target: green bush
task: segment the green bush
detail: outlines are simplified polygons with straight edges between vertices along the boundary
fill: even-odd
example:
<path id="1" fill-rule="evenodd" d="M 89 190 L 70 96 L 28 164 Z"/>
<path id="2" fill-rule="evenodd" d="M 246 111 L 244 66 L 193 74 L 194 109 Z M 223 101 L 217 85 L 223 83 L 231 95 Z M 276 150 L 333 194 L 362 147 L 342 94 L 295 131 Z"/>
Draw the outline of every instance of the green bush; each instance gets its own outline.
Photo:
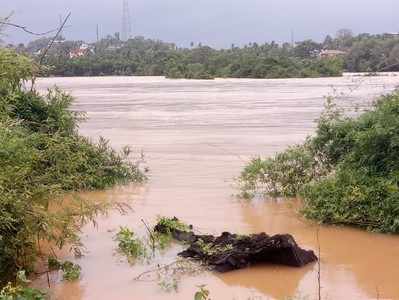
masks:
<path id="1" fill-rule="evenodd" d="M 256 193 L 266 194 L 276 196 L 284 196 L 289 197 L 297 195 L 304 185 L 313 179 L 314 175 L 313 167 L 314 161 L 309 151 L 303 146 L 294 146 L 281 153 L 279 153 L 274 157 L 265 159 L 257 158 L 252 160 L 244 169 L 240 177 L 240 183 L 244 198 L 249 198 L 254 197 Z"/>
<path id="2" fill-rule="evenodd" d="M 34 89 L 28 90 L 24 89 L 24 82 L 34 75 L 34 67 L 28 68 L 33 64 L 27 59 L 8 50 L 0 49 L 1 74 L 0 83 L 0 265 L 0 286 L 14 279 L 17 271 L 23 269 L 31 271 L 38 252 L 38 241 L 46 240 L 61 248 L 67 243 L 78 246 L 79 238 L 77 234 L 78 224 L 94 217 L 103 208 L 97 204 L 74 198 L 61 209 L 55 207 L 61 204 L 60 200 L 64 192 L 107 188 L 114 185 L 131 181 L 141 182 L 144 177 L 136 165 L 128 160 L 129 152 L 127 148 L 119 154 L 102 138 L 96 144 L 77 133 L 78 123 L 83 116 L 71 110 L 72 98 L 58 89 L 50 90 L 46 96 L 39 95 Z"/>
<path id="3" fill-rule="evenodd" d="M 328 177 L 307 185 L 303 192 L 305 203 L 304 211 L 306 216 L 328 223 L 352 224 L 378 231 L 399 233 L 399 192 L 398 188 L 399 176 L 399 92 L 380 98 L 371 111 L 365 113 L 355 119 L 340 120 L 331 129 L 330 139 L 324 140 L 327 144 L 336 145 L 342 149 L 338 156 L 334 151 L 331 161 L 336 161 L 334 172 Z"/>
<path id="4" fill-rule="evenodd" d="M 315 136 L 311 138 L 301 147 L 295 148 L 297 152 L 290 149 L 278 155 L 274 158 L 264 160 L 258 159 L 251 162 L 244 170 L 240 177 L 243 194 L 256 190 L 260 185 L 267 186 L 266 192 L 287 196 L 301 195 L 304 200 L 304 214 L 308 217 L 324 223 L 356 225 L 370 230 L 384 232 L 399 233 L 399 90 L 389 95 L 381 97 L 370 110 L 354 118 L 345 117 L 329 100 L 327 104 L 327 109 L 320 118 Z"/>
<path id="5" fill-rule="evenodd" d="M 0 290 L 0 300 L 43 300 L 47 298 L 45 294 L 42 292 L 40 290 L 28 287 L 28 284 L 31 282 L 26 278 L 26 274 L 24 270 L 22 270 L 17 273 L 16 278 L 16 284 L 9 283 Z"/>
<path id="6" fill-rule="evenodd" d="M 119 251 L 123 253 L 128 259 L 131 263 L 135 259 L 141 257 L 145 257 L 147 254 L 147 250 L 145 245 L 140 239 L 136 237 L 133 231 L 126 227 L 121 227 L 117 234 L 116 233 L 115 239 L 118 243 L 118 247 Z"/>

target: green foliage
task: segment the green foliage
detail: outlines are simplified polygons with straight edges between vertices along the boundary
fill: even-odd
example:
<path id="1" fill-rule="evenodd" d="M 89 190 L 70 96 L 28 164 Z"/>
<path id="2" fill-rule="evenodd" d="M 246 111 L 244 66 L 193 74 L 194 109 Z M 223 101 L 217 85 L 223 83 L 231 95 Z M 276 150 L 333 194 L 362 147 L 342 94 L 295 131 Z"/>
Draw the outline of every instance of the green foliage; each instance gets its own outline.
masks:
<path id="1" fill-rule="evenodd" d="M 23 83 L 32 78 L 32 76 L 38 72 L 38 68 L 31 59 L 25 56 L 18 55 L 18 54 L 11 50 L 1 48 L 0 51 L 0 95 L 6 94 L 10 91 L 18 90 L 22 87 Z"/>
<path id="2" fill-rule="evenodd" d="M 190 230 L 190 226 L 186 224 L 174 217 L 173 218 L 163 217 L 159 216 L 156 223 L 162 226 L 170 233 L 175 230 L 177 230 L 187 232 Z"/>
<path id="3" fill-rule="evenodd" d="M 202 285 L 198 286 L 199 290 L 195 293 L 194 298 L 194 300 L 210 300 L 209 295 L 210 297 L 210 292 L 207 288 L 206 290 L 206 285 Z"/>
<path id="4" fill-rule="evenodd" d="M 35 90 L 27 91 L 23 88 L 23 82 L 35 74 L 29 67 L 29 60 L 19 55 L 13 54 L 8 50 L 0 49 L 0 60 L 6 72 L 0 79 L 1 90 L 0 97 L 0 163 L 2 170 L 0 177 L 0 286 L 15 278 L 16 272 L 22 268 L 31 272 L 38 251 L 38 241 L 45 240 L 61 248 L 68 243 L 75 249 L 80 245 L 77 230 L 80 224 L 94 218 L 96 214 L 103 211 L 103 206 L 93 203 L 88 203 L 81 199 L 73 198 L 66 203 L 61 202 L 62 194 L 68 191 L 86 190 L 111 187 L 116 184 L 143 180 L 144 176 L 132 162 L 128 161 L 129 149 L 118 153 L 109 146 L 108 142 L 103 139 L 96 143 L 78 135 L 77 127 L 82 115 L 69 109 L 73 98 L 57 89 L 48 92 L 46 96 L 39 95 Z M 62 203 L 63 209 L 58 208 Z"/>
<path id="5" fill-rule="evenodd" d="M 153 238 L 155 243 L 155 247 L 162 250 L 165 249 L 171 244 L 172 240 L 172 236 L 170 233 L 166 233 L 154 232 L 152 234 L 152 238 Z"/>
<path id="6" fill-rule="evenodd" d="M 240 186 L 242 190 L 244 198 L 252 198 L 257 193 L 267 194 L 275 196 L 280 195 L 288 197 L 295 196 L 302 189 L 303 185 L 312 180 L 315 175 L 313 168 L 315 162 L 310 152 L 303 146 L 290 147 L 290 148 L 283 152 L 278 154 L 274 157 L 265 159 L 257 158 L 252 160 L 244 169 L 239 179 Z"/>
<path id="7" fill-rule="evenodd" d="M 173 239 L 172 232 L 176 231 L 180 231 L 187 232 L 190 230 L 190 226 L 184 223 L 175 217 L 171 218 L 158 216 L 157 220 L 157 224 L 163 228 L 163 232 L 152 230 L 152 234 L 151 239 L 154 239 L 155 247 L 159 249 L 164 249 L 170 245 Z"/>
<path id="8" fill-rule="evenodd" d="M 399 117 L 399 91 L 390 95 L 380 98 L 372 110 L 363 114 L 358 119 L 342 119 L 335 123 L 331 130 L 330 138 L 322 143 L 342 145 L 342 154 L 337 158 L 334 151 L 332 157 L 336 163 L 334 173 L 327 177 L 306 186 L 303 192 L 305 203 L 304 214 L 321 222 L 347 224 L 352 224 L 378 231 L 399 233 Z"/>
<path id="9" fill-rule="evenodd" d="M 346 61 L 346 66 L 349 71 L 366 72 L 389 71 L 395 71 L 399 70 L 399 39 L 368 37 L 363 37 L 353 45 L 348 54 Z"/>
<path id="10" fill-rule="evenodd" d="M 217 77 L 257 78 L 280 78 L 341 76 L 343 71 L 356 72 L 399 71 L 399 39 L 396 35 L 384 34 L 374 35 L 365 33 L 354 36 L 347 28 L 338 31 L 335 37 L 327 36 L 322 44 L 308 39 L 294 44 L 287 43 L 280 45 L 274 42 L 261 44 L 250 43 L 240 48 L 233 45 L 230 49 L 213 49 L 207 46 L 200 45 L 189 48 L 178 48 L 174 44 L 137 37 L 124 42 L 119 40 L 116 36 L 110 36 L 90 45 L 91 49 L 85 56 L 70 58 L 69 53 L 81 45 L 82 41 L 69 41 L 63 40 L 52 47 L 47 56 L 45 62 L 50 67 L 48 74 L 60 76 L 88 76 L 121 75 L 165 76 L 169 78 L 210 79 Z M 46 47 L 49 41 L 46 37 L 31 42 L 25 47 L 18 46 L 17 50 L 28 53 L 39 59 L 37 52 Z M 343 54 L 320 59 L 319 55 L 322 50 L 341 50 Z"/>
<path id="11" fill-rule="evenodd" d="M 1 290 L 0 291 L 0 300 L 42 300 L 46 299 L 45 294 L 40 291 L 39 290 L 27 287 L 18 286 L 14 286 L 10 283 L 9 283 Z"/>
<path id="12" fill-rule="evenodd" d="M 26 277 L 25 271 L 23 270 L 17 273 L 16 280 L 16 285 L 9 283 L 3 287 L 0 291 L 0 300 L 44 300 L 46 295 L 40 291 L 36 289 L 27 287 L 30 282 Z"/>
<path id="13" fill-rule="evenodd" d="M 168 247 L 172 241 L 172 233 L 174 230 L 187 231 L 191 230 L 189 226 L 180 221 L 176 218 L 158 217 L 157 221 L 157 225 L 162 226 L 165 232 L 160 232 L 147 228 L 148 232 L 148 236 L 142 239 L 136 236 L 132 230 L 126 227 L 121 227 L 114 239 L 118 242 L 118 248 L 120 252 L 127 256 L 128 260 L 131 262 L 137 258 L 148 258 L 150 251 L 154 255 L 156 250 L 162 250 Z"/>
<path id="14" fill-rule="evenodd" d="M 62 270 L 63 272 L 63 279 L 67 281 L 72 281 L 77 280 L 80 278 L 81 268 L 79 265 L 69 261 L 61 262 L 55 258 L 53 257 L 49 257 L 48 260 L 48 266 L 49 270 Z"/>
<path id="15" fill-rule="evenodd" d="M 1 99 L 1 107 L 5 107 L 7 115 L 15 120 L 20 120 L 22 124 L 33 131 L 50 134 L 54 134 L 56 133 L 68 136 L 75 134 L 78 126 L 78 121 L 80 121 L 84 118 L 82 114 L 69 109 L 74 99 L 68 94 L 57 88 L 50 90 L 46 96 L 42 97 L 35 92 L 18 91 L 7 96 Z"/>
<path id="16" fill-rule="evenodd" d="M 81 268 L 80 266 L 69 261 L 65 261 L 61 266 L 61 270 L 63 271 L 63 279 L 67 281 L 74 281 L 79 279 L 80 278 Z"/>
<path id="17" fill-rule="evenodd" d="M 147 255 L 147 250 L 144 244 L 140 239 L 136 237 L 133 231 L 126 227 L 121 227 L 119 231 L 116 235 L 115 239 L 118 243 L 118 249 L 127 257 L 130 262 L 137 258 L 144 257 Z"/>
<path id="18" fill-rule="evenodd" d="M 207 46 L 199 45 L 190 49 L 178 48 L 173 44 L 146 39 L 139 37 L 123 42 L 114 37 L 108 37 L 92 45 L 93 49 L 84 56 L 70 59 L 69 52 L 80 45 L 75 41 L 64 41 L 54 46 L 49 53 L 46 59 L 46 64 L 50 67 L 48 74 L 60 76 L 91 76 L 114 75 L 145 75 L 158 76 L 163 75 L 169 78 L 212 79 L 216 77 L 265 78 L 340 76 L 343 70 L 343 60 L 338 58 L 325 59 L 318 59 L 316 51 L 322 48 L 321 44 L 309 41 L 302 42 L 293 47 L 289 44 L 279 45 L 274 42 L 261 45 L 255 43 L 247 45 L 242 48 L 234 47 L 230 49 L 215 50 Z M 29 44 L 26 48 L 27 52 L 34 54 L 42 45 L 42 39 Z"/>
<path id="19" fill-rule="evenodd" d="M 381 97 L 370 110 L 355 118 L 345 117 L 329 100 L 325 111 L 319 121 L 316 135 L 294 151 L 290 149 L 274 158 L 265 160 L 259 159 L 252 161 L 242 173 L 241 178 L 244 194 L 249 190 L 256 190 L 259 185 L 267 185 L 266 192 L 289 196 L 300 194 L 304 197 L 304 214 L 308 217 L 324 223 L 356 225 L 370 230 L 384 232 L 399 233 L 399 92 L 395 92 L 390 95 Z"/>

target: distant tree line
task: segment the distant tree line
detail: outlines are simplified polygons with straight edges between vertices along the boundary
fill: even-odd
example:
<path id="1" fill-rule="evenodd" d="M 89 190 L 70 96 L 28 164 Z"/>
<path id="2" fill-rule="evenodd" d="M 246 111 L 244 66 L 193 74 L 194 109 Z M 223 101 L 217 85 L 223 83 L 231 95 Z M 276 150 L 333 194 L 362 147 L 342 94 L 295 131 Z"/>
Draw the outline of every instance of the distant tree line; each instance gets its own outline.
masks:
<path id="1" fill-rule="evenodd" d="M 81 56 L 71 58 L 70 52 L 82 45 L 83 41 L 68 41 L 61 39 L 54 45 L 46 58 L 46 64 L 50 67 L 47 75 L 58 76 L 88 76 L 121 75 L 165 76 L 170 78 L 209 79 L 218 77 L 253 78 L 277 78 L 341 76 L 344 71 L 359 72 L 399 71 L 399 35 L 391 34 L 382 34 L 378 35 L 366 34 L 353 35 L 351 31 L 343 29 L 338 32 L 335 37 L 327 36 L 324 41 L 320 43 L 310 40 L 298 42 L 293 45 L 289 43 L 279 44 L 274 42 L 261 44 L 253 43 L 240 47 L 233 45 L 228 49 L 214 49 L 210 47 L 192 43 L 190 48 L 178 48 L 175 44 L 138 37 L 122 42 L 117 35 L 107 37 L 95 43 L 89 45 L 89 49 Z M 40 50 L 46 47 L 49 38 L 42 38 L 25 45 L 16 46 L 17 51 L 39 56 Z M 342 55 L 328 55 L 321 58 L 320 53 L 327 50 L 337 50 L 342 51 Z"/>

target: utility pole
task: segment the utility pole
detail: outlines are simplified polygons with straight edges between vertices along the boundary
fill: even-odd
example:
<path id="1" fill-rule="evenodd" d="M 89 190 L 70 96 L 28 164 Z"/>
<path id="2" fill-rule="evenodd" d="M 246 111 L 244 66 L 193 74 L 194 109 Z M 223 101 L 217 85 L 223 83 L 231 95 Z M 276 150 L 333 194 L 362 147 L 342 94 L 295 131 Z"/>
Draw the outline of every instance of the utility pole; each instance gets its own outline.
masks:
<path id="1" fill-rule="evenodd" d="M 293 48 L 295 47 L 295 43 L 294 32 L 291 28 L 291 44 Z"/>
<path id="2" fill-rule="evenodd" d="M 122 24 L 122 31 L 121 38 L 124 42 L 125 41 L 131 38 L 132 33 L 131 22 L 131 18 L 129 8 L 129 4 L 128 0 L 123 0 L 123 5 Z"/>
<path id="3" fill-rule="evenodd" d="M 99 26 L 97 23 L 96 28 L 96 39 L 98 43 L 99 40 Z"/>

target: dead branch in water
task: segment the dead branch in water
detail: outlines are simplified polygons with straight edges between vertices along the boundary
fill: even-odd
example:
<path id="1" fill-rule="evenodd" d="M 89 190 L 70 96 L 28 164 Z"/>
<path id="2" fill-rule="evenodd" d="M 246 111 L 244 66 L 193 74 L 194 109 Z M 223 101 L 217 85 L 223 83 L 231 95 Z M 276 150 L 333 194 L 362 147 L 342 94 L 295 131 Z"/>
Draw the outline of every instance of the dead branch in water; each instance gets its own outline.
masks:
<path id="1" fill-rule="evenodd" d="M 179 259 L 165 265 L 157 265 L 157 267 L 146 271 L 141 273 L 132 280 L 137 281 L 150 282 L 157 281 L 159 278 L 150 279 L 142 278 L 147 275 L 151 275 L 155 273 L 159 275 L 162 271 L 167 272 L 173 270 L 169 273 L 163 275 L 166 276 L 180 276 L 186 274 L 197 274 L 207 269 L 204 265 L 200 264 L 196 261 L 189 259 Z"/>
<path id="2" fill-rule="evenodd" d="M 320 226 L 318 226 L 317 229 L 316 234 L 318 250 L 318 258 L 317 262 L 318 266 L 317 276 L 318 282 L 318 300 L 321 300 L 321 249 L 320 245 L 319 234 Z"/>
<path id="3" fill-rule="evenodd" d="M 142 279 L 143 276 L 159 271 L 163 269 L 165 269 L 177 264 L 179 260 L 176 260 L 171 263 L 166 265 L 161 266 L 159 265 L 158 264 L 157 268 L 151 269 L 141 273 L 134 278 L 133 279 L 133 280 L 138 281 L 147 281 L 144 279 Z M 150 280 L 148 281 L 152 281 L 154 280 Z"/>
<path id="4" fill-rule="evenodd" d="M 144 220 L 145 219 L 141 219 L 142 222 L 145 226 L 150 236 L 151 241 L 152 245 L 152 253 L 154 257 L 155 255 L 155 244 L 156 240 L 153 234 L 153 232 L 149 227 Z"/>

